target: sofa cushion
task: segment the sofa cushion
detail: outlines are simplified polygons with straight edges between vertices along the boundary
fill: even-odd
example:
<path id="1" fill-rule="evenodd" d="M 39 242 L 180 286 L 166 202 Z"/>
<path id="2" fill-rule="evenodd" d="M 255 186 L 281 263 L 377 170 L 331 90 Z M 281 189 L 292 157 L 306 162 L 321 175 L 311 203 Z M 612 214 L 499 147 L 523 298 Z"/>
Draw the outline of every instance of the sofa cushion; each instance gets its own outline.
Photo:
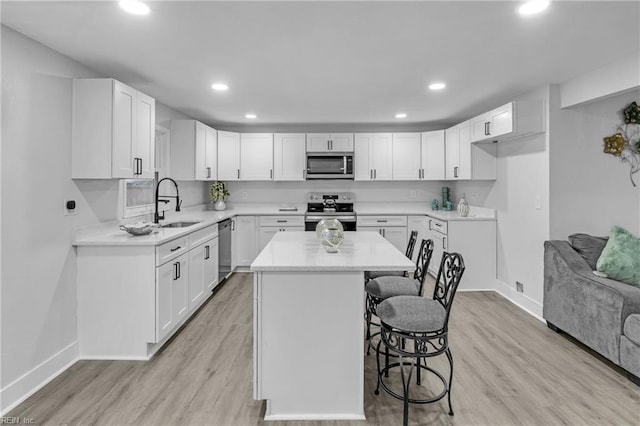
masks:
<path id="1" fill-rule="evenodd" d="M 632 314 L 627 317 L 624 323 L 623 332 L 626 337 L 630 340 L 636 344 L 640 346 L 640 314 Z"/>
<path id="2" fill-rule="evenodd" d="M 623 228 L 615 225 L 612 229 L 610 237 L 597 262 L 597 270 L 606 274 L 609 278 L 640 287 L 640 239 L 635 236 Z"/>
<path id="3" fill-rule="evenodd" d="M 588 263 L 592 270 L 595 270 L 597 261 L 607 243 L 608 238 L 604 237 L 598 237 L 586 234 L 578 233 L 569 236 L 568 239 L 570 244 Z"/>

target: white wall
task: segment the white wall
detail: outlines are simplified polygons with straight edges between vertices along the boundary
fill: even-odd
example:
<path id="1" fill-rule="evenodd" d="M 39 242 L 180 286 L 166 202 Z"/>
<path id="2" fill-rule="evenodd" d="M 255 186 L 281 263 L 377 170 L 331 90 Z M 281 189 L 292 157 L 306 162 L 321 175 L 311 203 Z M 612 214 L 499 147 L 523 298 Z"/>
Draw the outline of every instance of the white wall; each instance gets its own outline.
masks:
<path id="1" fill-rule="evenodd" d="M 640 172 L 634 176 L 638 187 L 633 187 L 629 179 L 629 166 L 620 162 L 618 158 L 603 152 L 603 138 L 616 133 L 617 126 L 622 122 L 620 112 L 633 101 L 640 101 L 640 88 L 593 102 L 569 108 L 560 109 L 560 90 L 554 85 L 551 92 L 551 118 L 550 122 L 551 148 L 550 165 L 551 183 L 551 239 L 566 239 L 568 235 L 579 232 L 597 235 L 608 235 L 612 225 L 619 225 L 638 235 L 640 231 Z"/>
<path id="2" fill-rule="evenodd" d="M 72 77 L 98 76 L 95 72 L 70 59 L 3 26 L 2 31 L 2 127 L 1 188 L 2 197 L 1 216 L 2 253 L 0 322 L 2 355 L 0 365 L 0 411 L 4 411 L 74 360 L 77 354 L 76 329 L 76 258 L 71 242 L 72 229 L 77 226 L 117 219 L 118 180 L 71 180 L 70 173 Z M 193 184 L 184 189 L 193 198 L 185 197 L 185 205 L 204 203 L 206 192 L 201 184 Z M 63 201 L 66 197 L 78 200 L 78 213 L 74 216 L 63 216 Z M 166 120 L 178 114 L 158 104 L 159 117 Z"/>

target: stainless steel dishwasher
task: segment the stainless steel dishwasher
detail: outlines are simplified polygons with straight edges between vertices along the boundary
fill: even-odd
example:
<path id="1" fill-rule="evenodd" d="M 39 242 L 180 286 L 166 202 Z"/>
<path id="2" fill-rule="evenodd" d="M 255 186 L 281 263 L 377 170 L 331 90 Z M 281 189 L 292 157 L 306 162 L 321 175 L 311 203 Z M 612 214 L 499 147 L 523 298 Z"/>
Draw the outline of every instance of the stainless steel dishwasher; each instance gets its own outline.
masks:
<path id="1" fill-rule="evenodd" d="M 219 250 L 218 255 L 219 277 L 219 284 L 232 272 L 232 257 L 231 248 L 232 244 L 231 240 L 232 222 L 230 218 L 219 223 Z"/>

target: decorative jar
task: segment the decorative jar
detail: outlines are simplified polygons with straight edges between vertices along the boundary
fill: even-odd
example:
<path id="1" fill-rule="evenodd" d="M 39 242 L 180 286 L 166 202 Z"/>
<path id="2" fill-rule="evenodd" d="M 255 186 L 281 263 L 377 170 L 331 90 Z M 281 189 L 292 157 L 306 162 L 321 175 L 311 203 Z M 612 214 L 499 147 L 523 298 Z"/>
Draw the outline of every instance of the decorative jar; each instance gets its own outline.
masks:
<path id="1" fill-rule="evenodd" d="M 316 227 L 316 232 L 317 236 L 320 241 L 322 246 L 327 253 L 335 253 L 339 251 L 339 248 L 342 244 L 344 240 L 344 230 L 340 221 L 334 218 L 326 218 L 319 221 Z"/>
<path id="2" fill-rule="evenodd" d="M 466 197 L 465 193 L 463 193 L 461 198 L 460 199 L 457 208 L 459 217 L 467 217 L 469 213 L 469 205 L 466 199 Z"/>
<path id="3" fill-rule="evenodd" d="M 214 209 L 217 211 L 221 211 L 226 209 L 226 204 L 224 200 L 216 200 L 214 204 Z"/>

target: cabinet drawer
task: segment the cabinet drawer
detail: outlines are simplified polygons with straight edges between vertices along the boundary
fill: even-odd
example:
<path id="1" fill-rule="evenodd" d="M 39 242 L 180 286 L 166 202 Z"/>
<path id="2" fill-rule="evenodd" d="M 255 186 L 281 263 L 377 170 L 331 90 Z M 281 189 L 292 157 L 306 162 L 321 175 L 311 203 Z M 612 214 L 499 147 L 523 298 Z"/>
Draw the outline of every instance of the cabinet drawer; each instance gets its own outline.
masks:
<path id="1" fill-rule="evenodd" d="M 361 227 L 374 226 L 378 227 L 401 226 L 407 226 L 407 216 L 357 216 L 357 227 Z"/>
<path id="2" fill-rule="evenodd" d="M 188 236 L 184 236 L 161 245 L 156 247 L 156 266 L 161 265 L 175 258 L 188 251 L 189 245 L 188 247 L 189 240 Z"/>
<path id="3" fill-rule="evenodd" d="M 448 223 L 449 222 L 438 219 L 430 217 L 428 217 L 428 224 L 429 230 L 431 230 L 439 232 L 446 235 L 448 232 Z"/>
<path id="4" fill-rule="evenodd" d="M 218 224 L 213 225 L 189 234 L 189 248 L 193 248 L 198 246 L 214 237 L 218 236 Z"/>
<path id="5" fill-rule="evenodd" d="M 259 226 L 276 226 L 280 227 L 299 226 L 304 226 L 304 220 L 303 216 L 260 216 Z"/>

